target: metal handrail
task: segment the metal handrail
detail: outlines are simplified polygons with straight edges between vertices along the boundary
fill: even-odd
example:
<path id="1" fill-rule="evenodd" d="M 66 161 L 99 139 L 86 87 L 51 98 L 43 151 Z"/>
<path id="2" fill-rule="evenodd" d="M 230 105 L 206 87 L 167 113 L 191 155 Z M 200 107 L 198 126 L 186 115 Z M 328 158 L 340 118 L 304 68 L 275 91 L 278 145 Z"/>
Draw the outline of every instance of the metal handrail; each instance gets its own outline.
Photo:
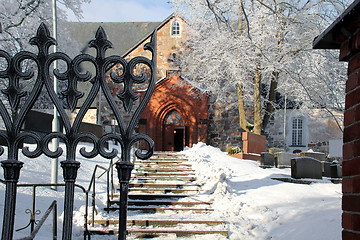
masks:
<path id="1" fill-rule="evenodd" d="M 112 199 L 115 190 L 114 183 L 114 178 L 113 167 L 120 159 L 118 156 L 118 160 L 114 163 L 112 158 L 108 169 L 100 165 L 96 165 L 94 170 L 92 176 L 88 189 L 86 189 L 82 186 L 78 184 L 74 186 L 80 188 L 86 196 L 85 204 L 84 225 L 84 240 L 88 234 L 88 206 L 89 194 L 91 190 L 93 191 L 92 196 L 92 226 L 94 226 L 94 218 L 96 209 L 95 204 L 96 193 L 95 189 L 96 183 L 95 185 L 96 173 L 97 169 L 99 168 L 104 170 L 104 172 L 100 174 L 98 178 L 102 177 L 106 172 L 107 174 L 107 210 L 109 213 L 110 200 L 110 196 Z M 36 184 L 29 183 L 27 184 L 17 184 L 18 187 L 33 187 L 32 202 L 32 209 L 27 211 L 31 214 L 29 224 L 26 226 L 17 230 L 18 231 L 26 229 L 30 226 L 31 232 L 33 232 L 35 228 L 35 216 L 36 212 L 35 207 L 36 191 L 36 187 L 55 187 L 65 186 L 65 184 L 40 184 L 42 183 Z M 0 179 L 0 183 L 6 184 L 6 182 L 2 179 Z M 28 237 L 23 239 L 32 239 Z"/>
<path id="2" fill-rule="evenodd" d="M 96 180 L 96 173 L 98 168 L 105 170 L 98 177 L 98 178 L 102 177 L 106 172 L 107 176 L 107 212 L 109 212 L 110 204 L 110 198 L 113 198 L 115 190 L 114 183 L 114 175 L 113 168 L 116 163 L 122 159 L 118 157 L 118 160 L 114 162 L 111 158 L 110 163 L 108 169 L 100 165 L 96 165 L 94 169 L 90 183 L 88 189 L 86 189 L 81 185 L 75 183 L 75 187 L 80 188 L 86 196 L 85 204 L 84 225 L 84 240 L 86 240 L 86 236 L 90 235 L 89 234 L 88 229 L 88 206 L 89 194 L 91 190 L 93 191 L 92 196 L 92 227 L 94 227 L 94 220 L 96 209 L 95 204 L 96 206 L 95 198 L 96 200 Z M 35 228 L 35 215 L 37 212 L 35 209 L 36 187 L 56 187 L 65 186 L 65 184 L 35 184 L 30 183 L 26 184 L 17 184 L 17 187 L 33 187 L 32 205 L 32 209 L 27 209 L 30 214 L 30 221 L 28 225 L 20 229 L 16 230 L 17 231 L 23 230 L 30 226 L 31 231 L 31 235 L 27 237 L 18 240 L 33 239 L 37 233 L 37 231 L 34 236 L 33 233 L 36 229 L 38 232 L 40 228 L 39 225 Z M 56 200 L 49 206 L 49 209 L 45 213 L 43 217 L 40 221 L 45 217 L 45 218 L 41 224 L 41 226 L 48 216 L 44 217 L 50 214 L 51 210 L 49 210 L 53 205 Z M 54 216 L 54 221 L 53 226 L 57 225 L 56 221 L 57 217 Z M 6 182 L 2 179 L 0 179 L 0 183 L 6 184 Z M 136 157 L 132 160 L 135 162 Z M 55 203 L 56 207 L 58 205 Z"/>
<path id="3" fill-rule="evenodd" d="M 96 180 L 95 182 L 96 176 L 96 172 L 98 168 L 102 169 L 105 171 L 104 172 L 100 174 L 98 178 L 102 177 L 106 172 L 107 176 L 107 212 L 109 212 L 110 202 L 110 196 L 113 197 L 114 191 L 114 190 L 113 167 L 117 161 L 114 163 L 112 158 L 110 161 L 109 168 L 106 169 L 106 168 L 100 165 L 96 165 L 93 172 L 92 177 L 87 191 L 89 194 L 92 188 L 92 227 L 94 227 L 94 221 L 96 209 L 95 205 L 96 205 L 95 201 L 96 197 Z M 121 158 L 117 158 L 119 159 L 118 162 Z"/>
<path id="4" fill-rule="evenodd" d="M 19 240 L 30 240 L 34 239 L 36 235 L 49 215 L 51 212 L 52 210 L 53 212 L 53 240 L 56 240 L 57 238 L 57 202 L 55 199 L 46 211 L 44 215 L 40 220 L 38 224 L 34 230 L 32 231 L 31 232 L 30 236 L 18 239 Z"/>
<path id="5" fill-rule="evenodd" d="M 94 222 L 95 210 L 97 213 L 95 206 L 95 200 L 96 194 L 95 185 L 96 187 L 95 180 L 96 172 L 98 168 L 104 169 L 106 173 L 107 169 L 99 165 L 96 165 L 93 172 L 91 180 L 89 186 L 87 190 L 88 194 L 90 192 L 92 187 L 93 187 L 92 200 L 92 219 Z M 93 223 L 92 226 L 94 226 Z"/>
<path id="6" fill-rule="evenodd" d="M 25 227 L 17 230 L 22 230 L 27 228 L 29 225 L 31 228 L 31 232 L 33 232 L 35 223 L 35 211 L 36 213 L 35 206 L 35 201 L 36 195 L 35 193 L 36 187 L 55 187 L 53 186 L 60 187 L 65 187 L 65 184 L 33 184 L 29 183 L 31 184 L 18 184 L 17 187 L 31 187 L 33 188 L 32 201 L 32 210 L 29 210 L 31 214 L 29 224 Z M 80 189 L 85 193 L 86 197 L 86 204 L 84 218 L 84 240 L 86 240 L 86 236 L 88 233 L 87 223 L 88 211 L 88 191 L 82 186 L 78 184 L 73 185 Z M 0 183 L 6 184 L 6 182 L 2 179 L 0 179 Z M 58 217 L 54 218 L 57 219 L 57 218 Z"/>

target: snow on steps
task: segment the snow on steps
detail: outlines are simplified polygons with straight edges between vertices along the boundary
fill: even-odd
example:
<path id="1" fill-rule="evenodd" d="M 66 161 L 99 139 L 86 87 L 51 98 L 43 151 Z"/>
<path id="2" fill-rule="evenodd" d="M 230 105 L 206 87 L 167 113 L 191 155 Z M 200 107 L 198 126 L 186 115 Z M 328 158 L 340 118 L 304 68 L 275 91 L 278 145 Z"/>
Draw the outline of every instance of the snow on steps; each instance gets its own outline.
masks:
<path id="1" fill-rule="evenodd" d="M 172 237 L 189 239 L 189 237 L 204 236 L 210 235 L 212 239 L 228 239 L 227 222 L 211 219 L 211 212 L 215 211 L 211 207 L 212 202 L 202 201 L 199 192 L 202 185 L 197 183 L 190 164 L 184 156 L 170 152 L 165 153 L 157 153 L 149 160 L 142 161 L 140 160 L 135 164 L 130 185 L 129 201 L 128 206 L 128 229 L 129 237 L 139 238 L 164 239 L 174 239 Z M 113 235 L 118 233 L 118 220 L 114 219 L 97 219 L 94 221 L 95 227 L 90 229 L 90 234 L 103 235 Z M 115 195 L 110 208 L 105 210 L 115 211 L 118 210 L 117 204 L 119 204 L 118 195 Z"/>

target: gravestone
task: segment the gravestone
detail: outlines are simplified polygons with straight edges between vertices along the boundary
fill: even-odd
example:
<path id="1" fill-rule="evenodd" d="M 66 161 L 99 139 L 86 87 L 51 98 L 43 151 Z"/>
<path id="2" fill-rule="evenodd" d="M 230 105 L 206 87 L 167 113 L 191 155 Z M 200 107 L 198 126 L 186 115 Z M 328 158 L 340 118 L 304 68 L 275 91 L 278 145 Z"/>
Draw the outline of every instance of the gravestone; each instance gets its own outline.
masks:
<path id="1" fill-rule="evenodd" d="M 310 157 L 316 159 L 320 161 L 325 161 L 326 159 L 326 155 L 324 153 L 320 152 L 301 152 L 300 155 L 302 157 Z"/>
<path id="2" fill-rule="evenodd" d="M 52 132 L 52 128 L 53 114 L 46 113 L 32 110 L 31 109 L 25 119 L 23 130 L 29 131 L 33 131 L 39 133 L 43 133 L 45 136 L 45 133 L 50 133 Z M 59 128 L 61 132 L 62 130 L 63 124 L 59 118 Z"/>
<path id="3" fill-rule="evenodd" d="M 95 124 L 84 122 L 80 123 L 79 132 L 84 132 L 84 133 L 88 132 L 93 133 L 96 137 L 101 138 L 103 134 L 103 127 L 101 125 Z"/>
<path id="4" fill-rule="evenodd" d="M 342 168 L 340 164 L 336 161 L 335 160 L 332 164 L 331 162 L 330 169 L 330 174 L 331 172 L 330 177 L 333 178 L 341 178 L 342 176 Z"/>
<path id="5" fill-rule="evenodd" d="M 300 157 L 296 154 L 284 152 L 280 152 L 275 154 L 275 159 L 276 167 L 280 168 L 287 167 L 291 167 L 291 159 L 293 158 Z"/>
<path id="6" fill-rule="evenodd" d="M 242 133 L 243 147 L 243 153 L 241 153 L 230 155 L 234 157 L 241 159 L 253 160 L 257 161 L 261 161 L 261 156 L 259 155 L 263 152 L 265 152 L 266 138 L 265 136 L 252 133 L 248 132 L 244 132 Z"/>
<path id="7" fill-rule="evenodd" d="M 326 162 L 326 160 L 323 164 L 323 176 L 326 177 L 331 177 L 331 164 L 333 163 L 329 162 Z"/>
<path id="8" fill-rule="evenodd" d="M 259 154 L 259 155 L 263 152 L 265 152 L 266 138 L 265 136 L 252 133 L 248 132 L 244 132 L 242 133 L 243 147 L 243 152 L 246 153 L 252 153 Z"/>
<path id="9" fill-rule="evenodd" d="M 275 166 L 275 158 L 274 154 L 267 152 L 262 152 L 261 155 L 260 167 L 267 168 L 271 168 Z"/>
<path id="10" fill-rule="evenodd" d="M 279 152 L 286 152 L 285 149 L 272 147 L 271 149 L 270 147 L 269 151 L 268 149 L 269 153 L 275 154 Z"/>
<path id="11" fill-rule="evenodd" d="M 291 177 L 296 179 L 307 178 L 318 179 L 322 179 L 322 163 L 316 159 L 309 157 L 298 157 L 291 159 Z"/>
<path id="12" fill-rule="evenodd" d="M 46 113 L 30 110 L 25 120 L 23 128 L 24 131 L 33 131 L 38 133 L 39 135 L 44 136 L 49 133 L 52 132 L 52 128 L 53 114 Z M 80 122 L 79 132 L 92 133 L 99 138 L 103 135 L 103 127 L 100 125 L 84 122 Z M 59 117 L 59 128 L 62 132 L 63 124 Z M 34 143 L 33 139 L 30 138 L 25 140 L 26 143 Z M 82 141 L 89 142 L 93 142 L 89 139 L 83 137 Z"/>

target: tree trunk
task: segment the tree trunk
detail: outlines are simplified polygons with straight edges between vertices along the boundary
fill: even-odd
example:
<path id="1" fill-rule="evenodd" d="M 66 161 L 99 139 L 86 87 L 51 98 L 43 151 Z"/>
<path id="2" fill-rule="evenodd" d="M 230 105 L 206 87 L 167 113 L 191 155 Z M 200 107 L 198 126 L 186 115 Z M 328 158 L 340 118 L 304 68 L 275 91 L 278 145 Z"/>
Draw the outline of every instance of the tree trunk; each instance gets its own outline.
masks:
<path id="1" fill-rule="evenodd" d="M 261 127 L 262 123 L 261 116 L 261 101 L 260 92 L 261 78 L 261 74 L 259 70 L 256 70 L 255 74 L 254 83 L 254 126 L 253 133 L 261 135 Z"/>
<path id="2" fill-rule="evenodd" d="M 246 119 L 244 103 L 243 92 L 243 88 L 242 84 L 238 83 L 237 85 L 237 89 L 238 103 L 239 115 L 240 127 L 244 130 L 248 132 L 249 132 L 251 128 L 250 125 Z"/>
<path id="3" fill-rule="evenodd" d="M 278 71 L 274 71 L 273 74 L 273 76 L 271 81 L 269 90 L 268 94 L 268 98 L 266 103 L 265 110 L 262 123 L 262 131 L 266 131 L 265 130 L 269 121 L 270 117 L 274 110 L 274 102 L 278 79 L 279 73 Z"/>

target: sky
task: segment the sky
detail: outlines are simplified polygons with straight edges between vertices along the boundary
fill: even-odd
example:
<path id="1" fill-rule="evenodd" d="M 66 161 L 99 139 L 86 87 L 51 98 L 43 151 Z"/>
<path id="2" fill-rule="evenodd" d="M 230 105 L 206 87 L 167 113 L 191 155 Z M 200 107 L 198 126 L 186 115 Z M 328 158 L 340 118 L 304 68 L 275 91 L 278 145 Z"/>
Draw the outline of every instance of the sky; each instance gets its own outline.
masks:
<path id="1" fill-rule="evenodd" d="M 162 21 L 168 17 L 173 12 L 170 5 L 167 0 L 92 0 L 90 4 L 83 4 L 83 17 L 80 21 L 85 22 L 146 22 L 150 21 L 155 22 Z M 70 21 L 79 21 L 73 14 L 68 13 Z"/>

